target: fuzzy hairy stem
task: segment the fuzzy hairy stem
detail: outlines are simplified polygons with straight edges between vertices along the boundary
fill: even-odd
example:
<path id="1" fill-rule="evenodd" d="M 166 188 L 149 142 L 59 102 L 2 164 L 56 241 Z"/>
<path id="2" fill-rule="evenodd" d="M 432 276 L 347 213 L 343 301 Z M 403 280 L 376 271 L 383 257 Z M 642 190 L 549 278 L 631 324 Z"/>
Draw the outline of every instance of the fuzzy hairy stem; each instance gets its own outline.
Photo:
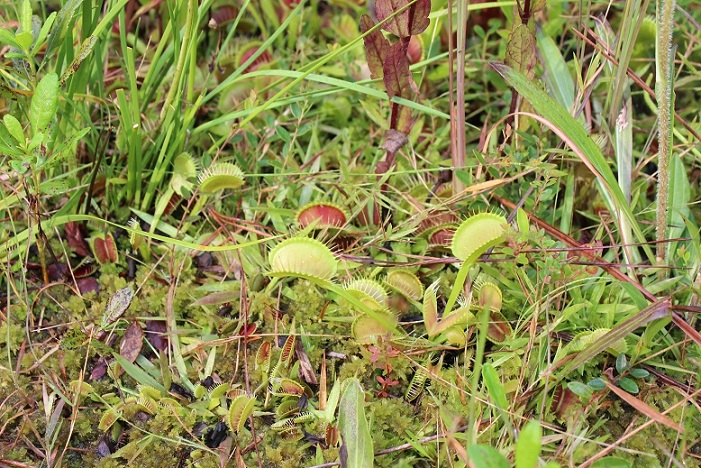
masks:
<path id="1" fill-rule="evenodd" d="M 667 244 L 663 242 L 667 237 L 667 229 L 669 194 L 669 161 L 672 153 L 673 111 L 674 104 L 672 67 L 673 63 L 672 30 L 673 32 L 675 0 L 657 0 L 656 17 L 657 29 L 656 52 L 656 92 L 658 108 L 658 138 L 659 142 L 658 163 L 658 182 L 656 228 L 657 256 L 658 262 L 665 263 Z"/>

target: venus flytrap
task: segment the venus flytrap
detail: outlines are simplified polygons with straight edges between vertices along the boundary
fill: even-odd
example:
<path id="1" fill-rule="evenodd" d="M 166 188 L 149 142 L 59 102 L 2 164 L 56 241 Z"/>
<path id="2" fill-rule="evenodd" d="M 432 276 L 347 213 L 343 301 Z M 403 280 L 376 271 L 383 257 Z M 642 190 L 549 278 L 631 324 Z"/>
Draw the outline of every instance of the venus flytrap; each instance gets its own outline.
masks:
<path id="1" fill-rule="evenodd" d="M 467 278 L 469 269 L 479 257 L 491 248 L 503 242 L 508 223 L 503 216 L 493 213 L 486 212 L 477 214 L 464 221 L 455 232 L 452 240 L 451 249 L 454 256 L 463 262 L 460 268 L 454 285 L 445 308 L 448 312 L 452 310 Z"/>
<path id="2" fill-rule="evenodd" d="M 353 291 L 349 291 L 332 281 L 338 270 L 338 261 L 329 248 L 321 242 L 307 237 L 293 237 L 281 242 L 270 251 L 269 258 L 270 269 L 268 275 L 275 278 L 293 277 L 306 279 L 316 285 L 322 287 L 367 316 L 365 320 L 370 320 L 377 324 L 379 333 L 397 336 L 405 335 L 396 329 L 396 319 L 382 311 L 369 306 L 367 302 L 361 299 Z M 271 282 L 271 288 L 275 282 Z"/>

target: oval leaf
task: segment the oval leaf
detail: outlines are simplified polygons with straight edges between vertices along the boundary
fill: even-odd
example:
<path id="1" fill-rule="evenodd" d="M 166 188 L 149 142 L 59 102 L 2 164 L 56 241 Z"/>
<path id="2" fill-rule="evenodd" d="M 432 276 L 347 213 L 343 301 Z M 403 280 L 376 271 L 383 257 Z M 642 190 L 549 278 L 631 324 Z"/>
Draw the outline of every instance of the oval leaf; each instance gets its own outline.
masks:
<path id="1" fill-rule="evenodd" d="M 59 81 L 57 73 L 49 73 L 43 77 L 36 88 L 30 104 L 30 113 L 29 117 L 33 133 L 45 130 L 48 126 L 56 113 L 58 102 Z"/>

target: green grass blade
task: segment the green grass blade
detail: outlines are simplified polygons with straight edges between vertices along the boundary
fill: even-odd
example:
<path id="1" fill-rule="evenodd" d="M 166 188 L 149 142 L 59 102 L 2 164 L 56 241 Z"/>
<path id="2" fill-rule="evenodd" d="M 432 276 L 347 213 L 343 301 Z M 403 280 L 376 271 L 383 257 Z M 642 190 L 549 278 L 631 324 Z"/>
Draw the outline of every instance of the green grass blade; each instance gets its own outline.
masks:
<path id="1" fill-rule="evenodd" d="M 591 138 L 581 124 L 571 116 L 565 108 L 530 81 L 522 74 L 502 64 L 492 62 L 492 67 L 522 96 L 529 101 L 538 114 L 545 119 L 542 123 L 546 125 L 568 144 L 585 165 L 594 173 L 603 191 L 602 195 L 610 201 L 612 211 L 626 217 L 650 261 L 654 261 L 655 257 L 648 245 L 638 222 L 623 194 L 612 171 L 598 146 Z"/>
<path id="2" fill-rule="evenodd" d="M 538 421 L 529 421 L 521 431 L 519 435 L 515 451 L 515 468 L 534 468 L 538 466 L 538 461 L 541 451 L 541 445 L 542 429 Z"/>
<path id="3" fill-rule="evenodd" d="M 341 466 L 349 468 L 372 468 L 374 459 L 373 444 L 365 414 L 365 408 L 364 393 L 358 379 L 352 378 L 347 380 L 341 397 L 339 409 L 339 428 L 345 450 L 341 449 Z"/>
<path id="4" fill-rule="evenodd" d="M 566 63 L 555 41 L 542 30 L 539 28 L 536 34 L 538 47 L 541 53 L 545 70 L 545 80 L 552 95 L 567 109 L 572 110 L 574 106 L 575 90 L 574 82 Z"/>

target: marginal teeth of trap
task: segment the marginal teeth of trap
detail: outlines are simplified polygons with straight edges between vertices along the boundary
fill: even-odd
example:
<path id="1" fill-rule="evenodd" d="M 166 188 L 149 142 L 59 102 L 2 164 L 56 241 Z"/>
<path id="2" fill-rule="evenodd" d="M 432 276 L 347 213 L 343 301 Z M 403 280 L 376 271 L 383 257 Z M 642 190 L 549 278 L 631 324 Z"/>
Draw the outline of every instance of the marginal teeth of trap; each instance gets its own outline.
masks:
<path id="1" fill-rule="evenodd" d="M 198 177 L 200 191 L 204 193 L 209 193 L 227 189 L 235 189 L 244 184 L 244 173 L 236 164 L 226 163 L 216 163 L 209 168 L 201 172 Z"/>
<path id="2" fill-rule="evenodd" d="M 349 281 L 344 285 L 344 289 L 351 291 L 358 291 L 369 296 L 380 304 L 385 305 L 388 297 L 388 294 L 381 284 L 371 279 L 362 278 L 360 279 L 354 279 Z"/>
<path id="3" fill-rule="evenodd" d="M 411 272 L 404 270 L 391 270 L 387 275 L 385 279 L 385 283 L 409 299 L 417 301 L 420 300 L 423 294 L 423 286 L 418 278 Z"/>
<path id="4" fill-rule="evenodd" d="M 277 276 L 303 276 L 325 280 L 330 280 L 336 275 L 338 263 L 334 255 L 326 245 L 314 239 L 303 237 L 293 237 L 282 242 L 272 249 L 269 255 L 270 274 Z"/>
<path id="5" fill-rule="evenodd" d="M 485 212 L 470 217 L 461 224 L 453 235 L 451 247 L 452 253 L 458 259 L 468 263 L 472 263 L 483 253 L 491 247 L 495 246 L 503 241 L 507 222 L 503 216 L 493 213 Z"/>

